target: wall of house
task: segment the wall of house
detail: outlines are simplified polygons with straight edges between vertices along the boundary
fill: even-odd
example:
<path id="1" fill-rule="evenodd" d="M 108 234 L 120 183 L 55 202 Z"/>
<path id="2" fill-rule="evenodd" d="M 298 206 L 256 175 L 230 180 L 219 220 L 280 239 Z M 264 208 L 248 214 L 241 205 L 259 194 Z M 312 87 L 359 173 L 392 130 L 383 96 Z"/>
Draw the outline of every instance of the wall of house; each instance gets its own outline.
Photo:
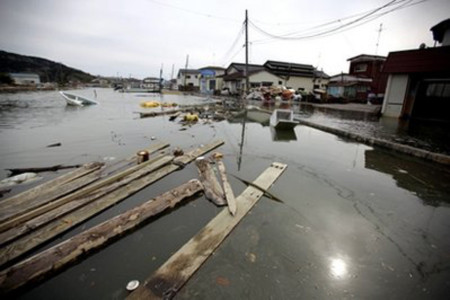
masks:
<path id="1" fill-rule="evenodd" d="M 329 79 L 327 78 L 315 78 L 313 83 L 313 87 L 316 88 L 326 90 L 328 86 L 329 82 Z"/>
<path id="2" fill-rule="evenodd" d="M 392 117 L 400 117 L 408 88 L 409 78 L 408 74 L 391 74 L 388 78 L 385 97 L 383 104 L 382 111 L 383 116 Z"/>
<path id="3" fill-rule="evenodd" d="M 258 83 L 261 86 L 263 82 L 272 82 L 272 85 L 277 86 L 279 81 L 283 80 L 277 76 L 267 72 L 263 71 L 256 73 L 249 76 L 249 80 L 250 84 L 254 83 Z"/>
<path id="4" fill-rule="evenodd" d="M 313 78 L 303 77 L 290 77 L 287 81 L 287 82 L 283 80 L 283 85 L 284 85 L 293 89 L 297 90 L 300 88 L 305 90 L 303 91 L 309 92 L 313 90 L 314 88 Z"/>
<path id="5" fill-rule="evenodd" d="M 351 62 L 350 67 L 349 74 L 356 76 L 360 76 L 370 78 L 372 78 L 372 82 L 370 86 L 371 88 L 371 92 L 381 96 L 385 92 L 387 79 L 387 75 L 384 73 L 382 73 L 382 68 L 385 61 L 378 60 L 373 61 L 365 61 Z"/>
<path id="6" fill-rule="evenodd" d="M 187 77 L 185 82 L 185 74 L 180 74 L 182 75 L 178 78 L 177 79 L 177 85 L 180 86 L 184 86 L 185 83 L 187 87 L 188 86 L 191 84 L 195 87 L 199 87 L 199 80 L 200 74 L 186 74 L 188 78 Z"/>

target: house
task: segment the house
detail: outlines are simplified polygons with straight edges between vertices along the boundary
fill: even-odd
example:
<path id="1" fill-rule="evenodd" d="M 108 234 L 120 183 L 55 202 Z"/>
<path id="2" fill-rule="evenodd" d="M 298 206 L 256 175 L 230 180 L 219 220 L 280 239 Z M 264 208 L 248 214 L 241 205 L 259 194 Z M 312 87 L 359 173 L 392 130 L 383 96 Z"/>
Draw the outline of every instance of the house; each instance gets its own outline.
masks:
<path id="1" fill-rule="evenodd" d="M 347 74 L 342 73 L 331 77 L 329 79 L 327 91 L 329 98 L 333 99 L 339 99 L 345 101 L 358 100 L 365 102 L 367 98 L 367 92 L 369 89 L 372 82 L 372 78 L 365 78 Z"/>
<path id="2" fill-rule="evenodd" d="M 328 94 L 332 97 L 345 99 L 345 101 L 360 102 L 366 103 L 369 99 L 374 102 L 381 102 L 383 98 L 387 80 L 387 76 L 382 71 L 383 65 L 387 57 L 375 55 L 362 54 L 348 59 L 350 63 L 349 69 L 349 73 L 345 74 L 339 74 L 331 77 L 329 81 L 328 90 Z"/>
<path id="3" fill-rule="evenodd" d="M 38 74 L 32 73 L 9 73 L 9 75 L 16 85 L 36 85 L 40 84 L 40 77 Z"/>
<path id="4" fill-rule="evenodd" d="M 229 90 L 231 94 L 239 94 L 245 90 L 246 78 L 245 73 L 246 65 L 243 63 L 231 63 L 227 69 L 225 70 L 225 74 L 221 76 L 223 79 L 223 87 Z M 265 86 L 271 86 L 280 80 L 278 77 L 266 71 L 262 65 L 248 64 L 248 72 L 249 82 L 250 88 Z"/>
<path id="5" fill-rule="evenodd" d="M 449 40 L 450 30 L 450 19 L 448 19 L 431 28 L 433 35 L 437 42 L 442 43 L 440 47 L 427 48 L 422 45 L 419 49 L 393 52 L 389 53 L 383 69 L 388 77 L 385 100 L 381 111 L 383 116 L 407 119 L 425 120 L 430 121 L 450 122 L 450 45 L 446 44 Z"/>
<path id="6" fill-rule="evenodd" d="M 316 90 L 321 90 L 326 91 L 331 77 L 325 73 L 321 70 L 314 69 L 313 74 L 314 74 L 313 79 L 313 89 Z"/>
<path id="7" fill-rule="evenodd" d="M 213 94 L 215 91 L 219 91 L 222 89 L 223 81 L 223 77 L 219 77 L 225 73 L 225 68 L 212 66 L 207 66 L 209 67 L 200 68 L 199 70 L 201 75 L 200 78 L 200 89 L 201 93 Z"/>
<path id="8" fill-rule="evenodd" d="M 193 69 L 180 69 L 177 76 L 177 85 L 179 90 L 182 91 L 198 91 L 200 87 L 200 78 L 201 74 L 199 70 Z"/>
<path id="9" fill-rule="evenodd" d="M 281 79 L 276 85 L 280 85 L 297 90 L 301 90 L 309 92 L 314 89 L 315 71 L 316 71 L 312 65 L 301 64 L 268 60 L 263 66 L 264 66 L 267 71 L 275 75 Z"/>
<path id="10" fill-rule="evenodd" d="M 349 74 L 355 76 L 362 78 L 368 78 L 372 79 L 371 83 L 369 87 L 368 94 L 374 94 L 374 96 L 381 99 L 383 98 L 387 82 L 387 78 L 386 74 L 382 72 L 383 65 L 387 58 L 383 56 L 362 54 L 348 59 L 350 63 L 350 67 Z"/>
<path id="11" fill-rule="evenodd" d="M 159 91 L 162 84 L 162 80 L 160 78 L 154 77 L 147 77 L 143 79 L 141 84 L 141 88 L 150 90 Z"/>
<path id="12" fill-rule="evenodd" d="M 325 88 L 328 83 L 329 76 L 322 71 L 316 70 L 313 66 L 309 65 L 268 60 L 264 65 L 248 64 L 249 80 L 249 87 L 252 88 L 276 86 L 283 86 L 297 90 L 301 90 L 307 92 L 312 92 L 315 85 L 319 88 Z M 232 63 L 225 71 L 223 76 L 224 84 L 224 88 L 228 89 L 234 94 L 242 92 L 245 88 L 245 64 L 241 63 Z"/>
<path id="13" fill-rule="evenodd" d="M 109 79 L 99 77 L 94 79 L 90 82 L 90 86 L 93 87 L 108 87 L 109 83 Z"/>

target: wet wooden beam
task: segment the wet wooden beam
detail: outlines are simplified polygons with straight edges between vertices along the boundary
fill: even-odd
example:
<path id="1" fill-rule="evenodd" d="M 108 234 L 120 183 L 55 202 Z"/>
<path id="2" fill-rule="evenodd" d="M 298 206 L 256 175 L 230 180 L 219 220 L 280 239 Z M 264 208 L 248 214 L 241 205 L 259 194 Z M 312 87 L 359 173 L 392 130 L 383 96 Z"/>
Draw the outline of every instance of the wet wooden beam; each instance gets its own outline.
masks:
<path id="1" fill-rule="evenodd" d="M 236 200 L 238 208 L 235 216 L 231 216 L 226 208 L 223 210 L 212 220 L 195 236 L 180 249 L 135 291 L 131 293 L 127 299 L 171 299 L 217 248 L 263 195 L 263 192 L 249 185 Z M 288 165 L 274 162 L 271 166 L 262 173 L 253 183 L 267 190 L 284 171 Z"/>
<path id="2" fill-rule="evenodd" d="M 156 162 L 165 156 L 159 155 L 153 159 L 132 167 L 112 176 L 86 186 L 83 179 L 81 187 L 79 181 L 69 183 L 65 186 L 68 191 L 74 192 L 60 198 L 50 197 L 51 200 L 46 202 L 46 204 L 37 207 L 31 210 L 26 207 L 21 207 L 18 209 L 9 214 L 15 217 L 0 223 L 0 232 L 7 230 L 24 222 L 45 213 L 69 202 L 75 199 L 79 198 L 103 187 L 119 180 L 129 175 L 138 171 L 146 166 Z M 99 174 L 95 174 L 91 177 L 85 178 L 90 183 L 94 180 L 99 178 Z M 174 159 L 172 156 L 170 160 Z M 45 201 L 41 201 L 41 203 Z"/>
<path id="3" fill-rule="evenodd" d="M 232 189 L 229 183 L 227 178 L 225 166 L 223 162 L 220 159 L 216 160 L 216 161 L 218 168 L 225 196 L 226 202 L 227 200 L 228 208 L 229 210 L 232 215 L 235 215 L 237 210 L 236 200 Z"/>
<path id="4" fill-rule="evenodd" d="M 191 151 L 184 155 L 176 158 L 179 160 L 177 164 L 160 165 L 155 169 L 156 164 L 160 164 L 162 160 L 158 161 L 154 164 L 147 165 L 142 169 L 130 175 L 135 177 L 133 181 L 126 185 L 118 188 L 97 200 L 56 219 L 45 225 L 31 232 L 17 240 L 0 249 L 0 266 L 1 266 L 19 257 L 45 242 L 55 237 L 82 222 L 87 220 L 97 214 L 140 190 L 158 180 L 179 169 L 197 157 L 203 155 L 225 143 L 221 140 L 219 140 Z"/>
<path id="5" fill-rule="evenodd" d="M 88 195 L 89 203 L 74 211 L 53 220 L 47 224 L 14 241 L 0 249 L 0 266 L 13 259 L 27 252 L 35 247 L 95 215 L 138 191 L 149 184 L 155 181 L 155 176 L 159 179 L 159 174 L 161 167 L 169 163 L 174 157 L 168 156 L 147 165 L 143 168 L 130 175 L 129 178 L 124 178 L 128 183 L 99 198 L 95 195 Z"/>
<path id="6" fill-rule="evenodd" d="M 84 176 L 98 169 L 103 166 L 103 164 L 95 163 L 89 163 L 84 165 L 80 168 L 65 174 L 47 182 L 28 190 L 9 198 L 5 199 L 0 202 L 0 214 L 7 208 L 25 203 L 31 201 L 38 195 L 48 192 L 52 190 L 56 187 Z"/>
<path id="7" fill-rule="evenodd" d="M 105 164 L 99 163 L 93 163 L 82 166 L 91 172 L 85 172 L 78 170 L 73 172 L 71 176 L 63 175 L 48 183 L 42 185 L 0 202 L 0 223 L 12 218 L 20 214 L 23 214 L 45 204 L 81 188 L 91 183 L 96 180 L 104 178 L 116 172 L 122 171 L 125 168 L 136 162 L 136 155 L 131 156 L 131 157 L 107 166 L 100 171 L 90 175 L 90 173 L 99 169 Z M 169 143 L 159 143 L 148 147 L 147 152 L 152 153 L 161 150 L 169 146 Z"/>
<path id="8" fill-rule="evenodd" d="M 215 205 L 220 206 L 226 205 L 226 201 L 224 197 L 224 192 L 220 185 L 210 164 L 209 160 L 205 159 L 196 159 L 196 165 L 198 169 L 199 174 L 199 178 L 203 185 L 205 190 L 204 189 L 205 196 L 208 200 L 212 201 Z"/>
<path id="9" fill-rule="evenodd" d="M 55 165 L 53 166 L 48 167 L 44 167 L 16 168 L 9 168 L 5 170 L 11 171 L 10 172 L 10 176 L 11 176 L 28 172 L 38 173 L 41 172 L 53 172 L 64 169 L 68 169 L 77 168 L 81 167 L 81 165 Z"/>
<path id="10" fill-rule="evenodd" d="M 124 186 L 139 177 L 145 175 L 148 170 L 138 173 L 139 169 L 134 169 L 132 176 L 125 176 L 116 182 L 111 182 L 111 184 L 106 184 L 101 186 L 97 189 L 81 194 L 70 201 L 47 211 L 23 223 L 17 224 L 14 227 L 10 228 L 6 231 L 0 233 L 0 246 L 29 232 L 30 232 L 43 225 L 50 222 L 55 219 L 102 197 L 118 188 Z M 153 164 L 153 169 L 155 169 L 170 162 L 174 158 L 171 156 L 166 156 L 160 155 L 155 157 L 146 164 L 142 164 L 138 166 L 146 167 L 146 165 L 155 163 L 161 160 L 158 164 Z M 48 206 L 42 206 L 40 209 L 46 208 Z"/>
<path id="11" fill-rule="evenodd" d="M 202 184 L 198 180 L 194 179 L 148 201 L 130 210 L 100 224 L 42 252 L 28 259 L 5 270 L 0 273 L 0 294 L 16 289 L 26 284 L 48 276 L 74 262 L 87 254 L 88 252 L 102 247 L 115 238 L 137 227 L 149 218 L 159 214 L 169 208 L 173 208 L 177 204 L 183 200 L 193 196 L 203 190 Z"/>

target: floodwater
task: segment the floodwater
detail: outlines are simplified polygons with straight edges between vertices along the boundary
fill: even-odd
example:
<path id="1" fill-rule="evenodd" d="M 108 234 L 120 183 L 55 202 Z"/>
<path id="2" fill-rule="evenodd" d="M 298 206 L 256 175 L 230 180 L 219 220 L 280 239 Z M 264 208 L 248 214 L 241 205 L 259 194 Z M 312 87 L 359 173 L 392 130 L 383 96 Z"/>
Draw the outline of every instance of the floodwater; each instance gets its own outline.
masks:
<path id="1" fill-rule="evenodd" d="M 379 118 L 377 115 L 362 112 L 346 111 L 319 107 L 321 106 L 312 107 L 306 104 L 300 104 L 298 107 L 298 116 L 312 122 L 356 133 L 370 137 L 374 137 L 434 152 L 450 155 L 450 124 L 442 122 L 437 125 L 435 121 L 413 120 L 398 120 L 397 118 L 383 117 Z"/>
<path id="2" fill-rule="evenodd" d="M 217 139 L 223 139 L 226 143 L 217 150 L 223 152 L 227 172 L 252 181 L 275 160 L 289 165 L 287 169 L 269 191 L 285 202 L 280 204 L 264 196 L 202 267 L 178 293 L 176 299 L 442 299 L 450 294 L 450 175 L 448 169 L 343 139 L 334 135 L 301 125 L 288 134 L 280 134 L 256 122 L 241 123 L 224 121 L 207 124 L 197 124 L 181 132 L 181 125 L 164 117 L 140 119 L 135 112 L 144 110 L 138 106 L 142 100 L 158 100 L 183 104 L 206 101 L 192 96 L 148 95 L 144 97 L 115 93 L 109 89 L 97 89 L 98 107 L 68 108 L 57 92 L 0 95 L 0 165 L 2 178 L 6 176 L 5 168 L 34 167 L 125 158 L 153 143 L 165 141 L 188 150 Z M 221 210 L 200 196 L 149 222 L 138 230 L 125 236 L 37 286 L 31 287 L 18 296 L 23 299 L 124 299 L 127 294 L 125 287 L 129 280 L 137 279 L 142 282 Z M 175 172 L 42 247 L 47 247 L 122 212 L 197 176 L 196 168 L 191 164 L 182 170 Z M 230 175 L 229 179 L 236 196 L 246 188 L 243 184 Z M 76 92 L 93 97 L 92 88 Z M 45 147 L 60 142 L 60 147 Z M 47 179 L 55 174 L 42 174 Z"/>

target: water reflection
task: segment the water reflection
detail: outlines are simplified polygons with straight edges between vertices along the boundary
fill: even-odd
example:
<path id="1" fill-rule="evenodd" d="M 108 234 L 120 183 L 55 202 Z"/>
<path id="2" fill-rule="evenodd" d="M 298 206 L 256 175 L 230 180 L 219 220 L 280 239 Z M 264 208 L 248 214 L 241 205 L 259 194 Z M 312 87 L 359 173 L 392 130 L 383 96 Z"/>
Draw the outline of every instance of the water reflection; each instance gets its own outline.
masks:
<path id="1" fill-rule="evenodd" d="M 285 142 L 298 140 L 295 132 L 294 129 L 282 129 L 284 130 L 277 129 L 271 126 L 270 128 L 272 136 L 272 140 L 275 141 L 281 141 Z"/>
<path id="2" fill-rule="evenodd" d="M 331 276 L 337 279 L 340 279 L 344 277 L 348 272 L 347 268 L 347 264 L 343 259 L 339 258 L 331 258 L 330 264 L 329 269 L 330 267 L 330 272 Z"/>
<path id="3" fill-rule="evenodd" d="M 444 204 L 448 206 L 450 203 L 450 174 L 447 172 L 438 172 L 437 167 L 433 168 L 427 167 L 424 163 L 412 160 L 402 160 L 397 158 L 394 154 L 377 149 L 365 150 L 365 168 L 375 170 L 392 176 L 398 186 L 414 193 L 427 205 L 440 206 Z"/>
<path id="4" fill-rule="evenodd" d="M 241 167 L 243 152 L 243 148 L 245 135 L 245 131 L 247 115 L 247 109 L 245 109 L 244 112 L 242 120 L 242 125 L 241 138 L 239 146 L 238 164 L 238 171 L 240 171 Z"/>

